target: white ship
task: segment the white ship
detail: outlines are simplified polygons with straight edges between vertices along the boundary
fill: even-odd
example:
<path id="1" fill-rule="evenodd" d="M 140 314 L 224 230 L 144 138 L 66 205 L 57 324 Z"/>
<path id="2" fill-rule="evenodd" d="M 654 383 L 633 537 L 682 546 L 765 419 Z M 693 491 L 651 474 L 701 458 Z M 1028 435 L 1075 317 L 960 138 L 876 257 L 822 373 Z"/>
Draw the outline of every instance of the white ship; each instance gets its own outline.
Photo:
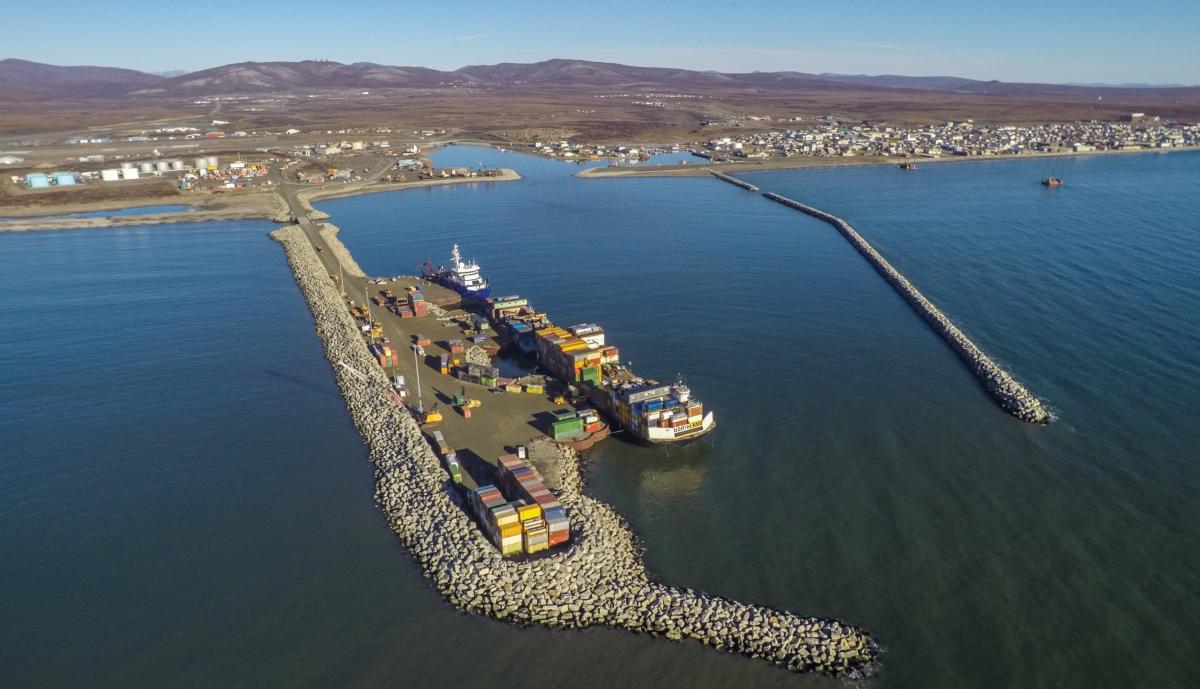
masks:
<path id="1" fill-rule="evenodd" d="M 488 281 L 480 274 L 480 266 L 474 261 L 463 261 L 459 248 L 456 243 L 452 250 L 450 267 L 440 267 L 435 271 L 430 267 L 426 268 L 426 277 L 431 280 L 455 291 L 465 298 L 482 300 L 490 296 L 490 287 Z"/>

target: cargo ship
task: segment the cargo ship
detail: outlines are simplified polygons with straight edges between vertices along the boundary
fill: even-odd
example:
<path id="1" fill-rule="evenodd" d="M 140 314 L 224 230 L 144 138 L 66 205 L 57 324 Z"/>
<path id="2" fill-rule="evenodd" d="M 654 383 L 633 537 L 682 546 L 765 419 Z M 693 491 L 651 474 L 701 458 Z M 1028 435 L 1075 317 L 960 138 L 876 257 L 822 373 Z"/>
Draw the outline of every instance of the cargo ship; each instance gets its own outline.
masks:
<path id="1" fill-rule="evenodd" d="M 431 263 L 427 261 L 423 267 L 423 277 L 454 291 L 464 298 L 468 299 L 485 300 L 490 294 L 490 287 L 488 281 L 480 274 L 480 266 L 474 261 L 463 261 L 458 244 L 454 244 L 452 249 L 450 266 L 443 266 L 434 270 Z"/>
<path id="2" fill-rule="evenodd" d="M 646 444 L 678 443 L 693 440 L 713 430 L 716 426 L 714 413 L 705 410 L 702 401 L 691 396 L 691 391 L 681 378 L 671 385 L 638 376 L 619 360 L 619 349 L 606 343 L 604 329 L 594 324 L 581 324 L 565 328 L 550 325 L 536 332 L 539 364 L 562 381 L 581 389 L 593 405 L 632 436 Z"/>

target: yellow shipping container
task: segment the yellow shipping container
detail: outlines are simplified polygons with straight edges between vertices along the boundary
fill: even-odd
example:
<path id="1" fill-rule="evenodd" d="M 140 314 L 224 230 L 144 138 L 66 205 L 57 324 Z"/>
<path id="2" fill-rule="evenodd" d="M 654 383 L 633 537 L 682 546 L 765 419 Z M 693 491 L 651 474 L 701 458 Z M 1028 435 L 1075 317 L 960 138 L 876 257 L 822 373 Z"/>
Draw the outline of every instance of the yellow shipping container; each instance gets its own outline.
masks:
<path id="1" fill-rule="evenodd" d="M 525 387 L 525 392 L 532 394 L 541 394 L 545 391 L 542 385 L 531 385 L 527 384 Z"/>
<path id="2" fill-rule="evenodd" d="M 531 543 L 533 542 L 526 543 L 526 554 L 534 554 L 541 551 L 548 550 L 549 546 L 548 541 L 538 543 Z"/>
<path id="3" fill-rule="evenodd" d="M 541 517 L 541 507 L 537 503 L 529 505 L 525 505 L 518 508 L 518 514 L 521 522 L 525 522 L 532 519 Z"/>
<path id="4" fill-rule="evenodd" d="M 500 535 L 502 540 L 514 537 L 520 537 L 522 534 L 522 527 L 520 523 L 509 524 L 511 525 L 500 526 Z"/>
<path id="5" fill-rule="evenodd" d="M 518 537 L 518 538 L 505 541 L 502 541 L 499 547 L 502 556 L 506 556 L 516 555 L 521 553 L 523 544 L 522 539 Z"/>

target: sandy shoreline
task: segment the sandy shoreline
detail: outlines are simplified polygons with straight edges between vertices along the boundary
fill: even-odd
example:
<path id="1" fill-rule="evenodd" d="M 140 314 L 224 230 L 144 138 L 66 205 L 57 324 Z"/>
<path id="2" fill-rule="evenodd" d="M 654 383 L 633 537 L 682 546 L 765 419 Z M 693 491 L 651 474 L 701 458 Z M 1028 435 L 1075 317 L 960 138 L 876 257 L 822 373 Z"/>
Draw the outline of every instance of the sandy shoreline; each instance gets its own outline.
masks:
<path id="1" fill-rule="evenodd" d="M 362 195 L 457 184 L 488 183 L 521 180 L 521 176 L 513 169 L 501 168 L 499 175 L 488 177 L 458 177 L 429 179 L 412 182 L 378 183 L 362 183 L 335 188 L 321 187 L 299 191 L 296 196 L 305 210 L 310 213 L 324 214 L 314 209 L 311 204 L 318 201 Z"/>
<path id="2" fill-rule="evenodd" d="M 777 170 L 886 165 L 897 165 L 907 160 L 921 165 L 930 164 L 1059 158 L 1070 158 L 1107 155 L 1169 153 L 1200 150 L 1200 147 L 1177 147 L 1162 149 L 1118 150 L 1082 152 L 1034 153 L 1015 155 L 977 156 L 945 156 L 937 158 L 922 157 L 907 159 L 897 156 L 820 157 L 806 156 L 758 161 L 709 163 L 696 162 L 685 165 L 664 165 L 629 167 L 589 168 L 578 172 L 574 176 L 583 179 L 593 179 L 639 177 L 677 177 L 708 176 L 707 168 L 728 174 Z"/>
<path id="3" fill-rule="evenodd" d="M 270 191 L 217 198 L 174 200 L 169 205 L 190 205 L 190 210 L 154 214 L 77 218 L 44 216 L 99 210 L 115 210 L 151 205 L 164 205 L 162 200 L 133 199 L 122 205 L 109 204 L 103 208 L 79 208 L 67 205 L 36 209 L 37 216 L 0 220 L 0 233 L 11 232 L 92 229 L 197 222 L 244 220 L 266 220 L 278 223 L 290 222 L 290 210 L 277 191 Z M 324 199 L 454 184 L 510 181 L 522 179 L 514 170 L 504 169 L 500 175 L 493 177 L 435 179 L 394 183 L 359 183 L 335 188 L 317 187 L 300 191 L 296 195 L 309 214 L 324 215 L 312 209 L 311 202 Z M 30 209 L 14 209 L 14 216 Z"/>

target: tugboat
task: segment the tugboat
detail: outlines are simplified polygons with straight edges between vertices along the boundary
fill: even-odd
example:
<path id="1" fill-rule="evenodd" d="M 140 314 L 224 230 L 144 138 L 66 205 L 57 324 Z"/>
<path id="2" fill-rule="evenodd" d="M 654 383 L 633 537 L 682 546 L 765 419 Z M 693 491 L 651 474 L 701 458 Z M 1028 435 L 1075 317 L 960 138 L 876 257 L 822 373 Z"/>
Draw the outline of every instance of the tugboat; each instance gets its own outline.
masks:
<path id="1" fill-rule="evenodd" d="M 490 294 L 490 286 L 486 279 L 480 275 L 480 266 L 474 261 L 463 261 L 458 244 L 454 244 L 452 250 L 450 267 L 443 266 L 434 270 L 428 260 L 424 266 L 424 278 L 453 290 L 465 298 L 480 300 L 486 299 Z"/>
<path id="2" fill-rule="evenodd" d="M 1055 187 L 1060 187 L 1063 185 L 1063 181 L 1061 178 L 1053 176 L 1044 177 L 1041 181 L 1041 185 L 1052 188 Z"/>

